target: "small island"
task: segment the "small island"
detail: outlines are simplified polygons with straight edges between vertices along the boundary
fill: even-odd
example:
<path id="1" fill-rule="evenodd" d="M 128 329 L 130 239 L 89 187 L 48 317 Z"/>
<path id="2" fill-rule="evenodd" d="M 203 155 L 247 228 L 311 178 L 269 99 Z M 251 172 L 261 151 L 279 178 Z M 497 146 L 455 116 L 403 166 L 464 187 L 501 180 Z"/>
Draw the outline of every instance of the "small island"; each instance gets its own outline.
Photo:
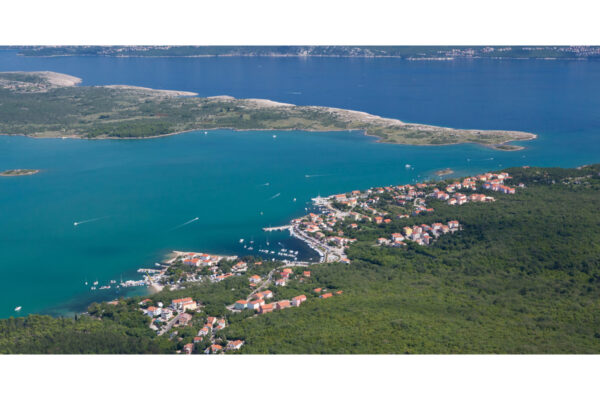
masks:
<path id="1" fill-rule="evenodd" d="M 439 177 L 445 176 L 448 175 L 453 174 L 454 172 L 453 170 L 449 168 L 444 168 L 446 169 L 439 170 L 435 172 L 435 175 Z"/>
<path id="2" fill-rule="evenodd" d="M 7 170 L 0 172 L 0 176 L 12 177 L 13 176 L 23 176 L 36 174 L 40 172 L 40 170 L 34 169 L 10 169 L 12 170 Z"/>
<path id="3" fill-rule="evenodd" d="M 198 97 L 196 93 L 119 85 L 103 86 L 79 86 L 81 79 L 63 74 L 44 71 L 40 72 L 0 72 L 0 134 L 24 135 L 34 137 L 101 139 L 136 139 L 156 137 L 196 130 L 222 129 L 245 130 L 286 130 L 326 132 L 331 131 L 361 131 L 370 136 L 377 137 L 379 142 L 410 145 L 445 145 L 465 143 L 473 143 L 501 150 L 517 150 L 521 148 L 507 143 L 535 139 L 536 135 L 528 132 L 497 130 L 459 129 L 404 122 L 397 119 L 386 118 L 358 111 L 320 106 L 301 106 L 262 99 L 238 99 L 228 96 Z"/>

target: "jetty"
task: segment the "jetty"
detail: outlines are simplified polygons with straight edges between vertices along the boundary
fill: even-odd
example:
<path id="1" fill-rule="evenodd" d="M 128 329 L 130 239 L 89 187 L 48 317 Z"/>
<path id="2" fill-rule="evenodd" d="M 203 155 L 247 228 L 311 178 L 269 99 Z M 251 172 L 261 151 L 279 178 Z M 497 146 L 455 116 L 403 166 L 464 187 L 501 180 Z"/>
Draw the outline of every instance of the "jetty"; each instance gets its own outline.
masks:
<path id="1" fill-rule="evenodd" d="M 281 225 L 283 226 L 267 227 L 263 227 L 262 230 L 266 232 L 277 231 L 281 231 L 290 230 L 292 227 L 292 225 Z"/>

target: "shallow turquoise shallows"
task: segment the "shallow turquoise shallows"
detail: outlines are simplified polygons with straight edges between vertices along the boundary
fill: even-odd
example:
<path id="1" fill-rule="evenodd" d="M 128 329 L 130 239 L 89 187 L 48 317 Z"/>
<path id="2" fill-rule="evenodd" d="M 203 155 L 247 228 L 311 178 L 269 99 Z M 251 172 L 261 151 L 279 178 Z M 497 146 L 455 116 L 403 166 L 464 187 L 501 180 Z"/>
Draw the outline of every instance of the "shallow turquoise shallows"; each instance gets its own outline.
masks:
<path id="1" fill-rule="evenodd" d="M 273 250 L 283 247 L 296 249 L 304 260 L 314 256 L 307 248 L 284 233 L 263 234 L 261 227 L 282 224 L 304 213 L 312 197 L 380 185 L 408 183 L 434 176 L 434 171 L 449 167 L 458 175 L 521 165 L 573 166 L 600 161 L 600 63 L 575 61 L 503 61 L 413 62 L 397 60 L 232 58 L 222 59 L 114 59 L 98 57 L 64 57 L 45 59 L 19 57 L 13 51 L 0 52 L 0 70 L 53 70 L 83 77 L 85 84 L 119 83 L 195 91 L 203 95 L 227 94 L 242 97 L 262 97 L 287 102 L 351 108 L 411 121 L 463 128 L 518 129 L 540 134 L 539 140 L 525 143 L 525 151 L 501 152 L 474 145 L 416 147 L 377 143 L 359 132 L 308 133 L 304 132 L 241 132 L 223 131 L 195 132 L 148 140 L 66 140 L 0 136 L 0 170 L 15 168 L 41 168 L 41 174 L 0 179 L 0 318 L 36 312 L 66 314 L 82 310 L 92 301 L 124 295 L 113 290 L 91 292 L 84 283 L 98 280 L 100 284 L 139 277 L 135 270 L 161 261 L 170 250 L 194 250 L 225 254 L 249 254 L 239 240 L 254 241 L 254 251 L 266 247 L 267 239 Z"/>

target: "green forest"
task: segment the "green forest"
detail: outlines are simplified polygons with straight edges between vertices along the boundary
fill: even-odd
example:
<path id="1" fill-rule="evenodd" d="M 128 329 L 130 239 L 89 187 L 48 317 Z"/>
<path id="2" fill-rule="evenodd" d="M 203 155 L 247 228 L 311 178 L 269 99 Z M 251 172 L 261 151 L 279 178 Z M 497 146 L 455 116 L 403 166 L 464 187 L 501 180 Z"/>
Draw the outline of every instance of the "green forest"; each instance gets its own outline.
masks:
<path id="1" fill-rule="evenodd" d="M 241 353 L 266 354 L 347 354 L 425 354 L 500 353 L 531 354 L 600 352 L 600 196 L 600 165 L 572 169 L 550 168 L 514 168 L 505 170 L 513 176 L 511 183 L 523 183 L 526 187 L 513 195 L 494 194 L 496 201 L 492 203 L 468 203 L 459 207 L 433 201 L 434 213 L 384 225 L 371 225 L 356 232 L 357 241 L 347 251 L 351 264 L 324 264 L 311 266 L 311 278 L 302 286 L 273 288 L 276 298 L 288 298 L 304 289 L 309 299 L 301 306 L 249 318 L 227 312 L 223 307 L 248 293 L 247 286 L 240 277 L 214 284 L 191 284 L 181 292 L 163 292 L 150 297 L 154 301 L 168 301 L 173 298 L 190 295 L 201 300 L 205 307 L 193 316 L 199 320 L 218 313 L 228 318 L 229 326 L 219 333 L 223 338 L 245 340 Z M 0 353 L 172 353 L 188 340 L 173 342 L 164 336 L 158 337 L 148 327 L 149 319 L 135 308 L 139 298 L 121 299 L 118 305 L 92 304 L 88 314 L 72 319 L 33 315 L 0 321 Z M 413 243 L 403 248 L 376 247 L 375 240 L 401 230 L 404 225 L 452 220 L 460 221 L 463 230 L 439 237 L 431 246 L 419 246 Z M 311 290 L 317 287 L 344 292 L 327 299 L 319 299 Z M 265 271 L 274 265 L 264 265 Z"/>

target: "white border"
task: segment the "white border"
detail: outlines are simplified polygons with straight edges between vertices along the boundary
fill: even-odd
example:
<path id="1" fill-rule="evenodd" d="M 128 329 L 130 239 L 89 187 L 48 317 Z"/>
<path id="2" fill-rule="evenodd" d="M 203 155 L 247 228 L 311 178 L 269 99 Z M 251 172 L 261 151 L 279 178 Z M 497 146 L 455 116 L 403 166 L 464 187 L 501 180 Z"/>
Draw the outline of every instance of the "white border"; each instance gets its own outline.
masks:
<path id="1" fill-rule="evenodd" d="M 270 0 L 233 0 L 213 1 L 191 0 L 52 0 L 21 0 L 3 2 L 0 29 L 0 44 L 43 45 L 93 44 L 98 45 L 157 44 L 204 45 L 343 45 L 461 45 L 574 45 L 579 44 L 600 45 L 600 32 L 597 21 L 599 6 L 588 0 L 557 1 L 553 0 L 424 0 L 420 1 L 360 0 L 312 0 L 292 1 Z"/>
<path id="2" fill-rule="evenodd" d="M 154 44 L 204 45 L 469 45 L 600 45 L 600 30 L 597 23 L 598 7 L 582 0 L 571 0 L 567 3 L 549 0 L 451 1 L 309 0 L 300 1 L 258 0 L 201 1 L 165 0 L 44 1 L 22 0 L 3 3 L 0 25 L 0 45 L 50 45 L 73 44 L 95 45 Z M 250 398 L 264 397 L 319 398 L 432 398 L 488 399 L 525 398 L 587 398 L 596 395 L 598 356 L 268 356 L 213 357 L 191 356 L 0 356 L 0 380 L 3 384 L 3 398 L 82 398 L 97 399 L 150 396 L 163 399 L 180 398 L 187 395 Z"/>
<path id="3" fill-rule="evenodd" d="M 295 399 L 320 398 L 344 399 L 349 398 L 374 399 L 402 398 L 485 399 L 581 399 L 597 397 L 597 376 L 598 356 L 319 356 L 182 356 L 0 356 L 0 376 L 3 383 L 3 399 L 32 398 L 38 394 L 48 398 L 74 399 L 141 398 L 145 396 L 160 399 L 180 399 L 188 395 L 204 398 L 216 396 L 221 399 L 238 398 L 291 398 Z"/>

